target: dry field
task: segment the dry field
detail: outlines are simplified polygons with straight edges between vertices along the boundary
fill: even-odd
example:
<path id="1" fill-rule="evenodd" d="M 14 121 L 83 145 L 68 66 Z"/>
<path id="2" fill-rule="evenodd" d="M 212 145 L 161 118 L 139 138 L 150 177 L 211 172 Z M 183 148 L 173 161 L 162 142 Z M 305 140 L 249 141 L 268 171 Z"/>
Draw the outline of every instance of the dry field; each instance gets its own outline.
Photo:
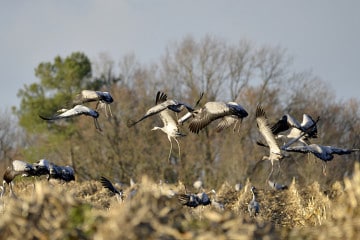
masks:
<path id="1" fill-rule="evenodd" d="M 8 194 L 1 200 L 0 235 L 2 239 L 115 239 L 257 239 L 360 239 L 360 172 L 359 167 L 357 163 L 352 178 L 346 178 L 341 182 L 334 183 L 331 188 L 324 190 L 315 182 L 311 185 L 300 187 L 294 181 L 287 190 L 276 191 L 269 188 L 259 189 L 258 200 L 260 204 L 260 214 L 254 218 L 249 217 L 247 206 L 252 196 L 250 190 L 251 183 L 247 182 L 240 191 L 235 191 L 234 187 L 225 182 L 211 198 L 217 202 L 224 204 L 224 210 L 219 209 L 214 205 L 191 208 L 182 206 L 176 196 L 170 197 L 169 192 L 174 191 L 180 193 L 185 193 L 185 186 L 180 182 L 175 185 L 155 183 L 144 176 L 135 186 L 124 188 L 126 199 L 119 203 L 114 195 L 102 187 L 99 181 L 73 182 L 64 184 L 37 180 L 34 187 L 32 180 L 18 180 L 15 185 L 16 198 L 9 198 Z M 136 189 L 136 195 L 131 193 Z"/>

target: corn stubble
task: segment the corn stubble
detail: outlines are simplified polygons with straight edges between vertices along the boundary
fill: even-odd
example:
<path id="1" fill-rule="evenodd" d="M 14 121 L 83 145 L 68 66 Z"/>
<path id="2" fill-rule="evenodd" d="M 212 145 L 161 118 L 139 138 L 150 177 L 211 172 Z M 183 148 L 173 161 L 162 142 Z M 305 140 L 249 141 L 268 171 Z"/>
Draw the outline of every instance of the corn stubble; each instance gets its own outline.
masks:
<path id="1" fill-rule="evenodd" d="M 249 180 L 240 191 L 235 191 L 233 187 L 226 182 L 218 190 L 216 194 L 210 194 L 210 198 L 224 204 L 224 210 L 220 210 L 212 205 L 193 208 L 182 206 L 176 195 L 171 197 L 169 192 L 185 193 L 185 186 L 181 183 L 173 185 L 155 183 L 146 177 L 142 178 L 137 185 L 124 189 L 125 198 L 122 202 L 101 186 L 100 182 L 96 181 L 75 182 L 63 184 L 59 183 L 50 183 L 45 180 L 36 181 L 34 189 L 32 181 L 17 181 L 14 188 L 17 194 L 17 198 L 11 198 L 6 195 L 1 201 L 0 212 L 0 236 L 5 239 L 164 239 L 252 239 L 266 236 L 270 239 L 291 238 L 329 239 L 333 238 L 356 239 L 360 238 L 360 210 L 359 206 L 360 198 L 360 166 L 356 164 L 353 176 L 342 181 L 334 183 L 330 189 L 324 189 L 316 182 L 307 186 L 299 186 L 294 180 L 287 190 L 279 191 L 267 189 L 258 189 L 257 200 L 260 204 L 260 214 L 255 217 L 250 217 L 247 208 L 252 196 L 250 190 L 251 184 Z M 136 188 L 136 193 L 130 196 Z"/>

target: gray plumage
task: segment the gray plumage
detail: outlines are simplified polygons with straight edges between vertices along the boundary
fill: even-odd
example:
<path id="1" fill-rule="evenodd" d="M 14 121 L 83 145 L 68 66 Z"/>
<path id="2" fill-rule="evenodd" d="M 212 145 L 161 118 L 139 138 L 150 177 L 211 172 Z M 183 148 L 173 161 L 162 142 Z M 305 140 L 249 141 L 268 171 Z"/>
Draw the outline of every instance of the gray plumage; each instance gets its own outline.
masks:
<path id="1" fill-rule="evenodd" d="M 87 116 L 91 116 L 94 120 L 94 124 L 97 130 L 101 131 L 101 129 L 97 119 L 99 117 L 99 113 L 95 110 L 83 105 L 77 105 L 70 109 L 62 109 L 58 110 L 59 114 L 50 117 L 46 117 L 39 115 L 39 117 L 43 119 L 48 121 L 50 120 L 54 120 L 70 118 L 77 116 L 83 115 Z"/>
<path id="2" fill-rule="evenodd" d="M 275 182 L 268 180 L 268 183 L 271 188 L 275 190 L 285 190 L 289 188 L 287 187 L 289 186 L 285 185 Z"/>
<path id="3" fill-rule="evenodd" d="M 189 130 L 194 133 L 199 133 L 199 131 L 206 127 L 212 122 L 218 119 L 221 119 L 217 126 L 217 131 L 220 131 L 231 126 L 244 118 L 248 116 L 247 111 L 240 105 L 234 102 L 227 102 L 229 103 L 221 102 L 208 102 L 201 108 L 193 111 L 191 115 L 193 116 L 190 122 L 189 126 Z M 182 123 L 191 117 L 187 116 L 187 118 L 183 117 L 180 121 Z"/>
<path id="4" fill-rule="evenodd" d="M 348 149 L 340 148 L 332 146 L 326 146 L 315 144 L 309 144 L 311 145 L 298 146 L 288 147 L 284 149 L 289 152 L 290 152 L 311 153 L 318 158 L 324 161 L 330 161 L 334 158 L 334 154 L 341 155 L 350 154 L 354 152 L 359 151 L 360 149 Z"/>
<path id="5" fill-rule="evenodd" d="M 139 119 L 135 121 L 131 120 L 128 120 L 127 125 L 129 127 L 131 127 L 135 125 L 145 119 L 156 114 L 160 113 L 165 110 L 170 110 L 177 113 L 182 111 L 183 108 L 185 108 L 189 111 L 193 111 L 194 109 L 189 105 L 185 103 L 177 101 L 172 99 L 168 100 L 166 94 L 162 92 L 158 91 L 156 97 L 155 106 L 154 106 L 147 110 L 147 111 L 144 116 L 143 116 Z"/>
<path id="6" fill-rule="evenodd" d="M 251 217 L 253 217 L 257 215 L 258 213 L 259 215 L 260 209 L 260 204 L 257 202 L 256 197 L 256 189 L 253 185 L 250 190 L 251 190 L 252 194 L 252 199 L 248 205 L 248 210 Z"/>
<path id="7" fill-rule="evenodd" d="M 190 194 L 180 194 L 178 197 L 180 203 L 186 206 L 195 208 L 201 205 L 205 206 L 211 204 L 211 201 L 208 195 L 204 192 L 196 194 L 188 193 Z"/>
<path id="8" fill-rule="evenodd" d="M 10 166 L 7 167 L 3 175 L 3 188 L 1 194 L 2 195 L 5 193 L 6 189 L 6 184 L 9 185 L 10 193 L 11 196 L 14 195 L 12 186 L 14 182 L 12 182 L 15 178 L 16 177 L 20 175 L 25 177 L 34 176 L 34 169 L 32 165 L 32 164 L 19 160 L 13 160 Z"/>
<path id="9" fill-rule="evenodd" d="M 273 171 L 274 160 L 275 161 L 277 161 L 283 158 L 283 156 L 279 147 L 277 143 L 269 125 L 267 117 L 262 107 L 258 105 L 256 111 L 256 117 L 257 125 L 259 129 L 260 132 L 264 138 L 269 148 L 269 156 L 265 156 L 264 155 L 263 160 L 270 160 L 271 162 L 272 168 L 268 178 L 269 179 Z"/>
<path id="10" fill-rule="evenodd" d="M 272 133 L 278 138 L 294 139 L 297 138 L 302 134 L 304 135 L 298 139 L 304 145 L 310 144 L 309 139 L 310 138 L 317 138 L 317 127 L 316 125 L 319 120 L 319 118 L 315 121 L 312 119 L 310 115 L 304 114 L 303 115 L 303 120 L 300 124 L 298 121 L 288 114 L 286 114 L 277 122 L 271 127 Z M 290 130 L 285 134 L 279 134 L 281 133 L 288 130 Z"/>
<path id="11" fill-rule="evenodd" d="M 181 150 L 180 145 L 177 139 L 177 138 L 181 137 L 186 136 L 186 135 L 180 132 L 177 122 L 171 114 L 172 110 L 171 110 L 167 107 L 169 107 L 168 103 L 167 103 L 163 105 L 162 104 L 168 101 L 167 98 L 166 94 L 162 93 L 163 92 L 158 92 L 156 96 L 156 102 L 155 100 L 156 106 L 156 111 L 152 111 L 151 115 L 147 114 L 144 116 L 151 116 L 155 114 L 158 114 L 163 123 L 163 126 L 161 127 L 156 126 L 150 130 L 160 130 L 167 134 L 168 139 L 170 143 L 170 149 L 169 153 L 168 160 L 170 160 L 172 149 L 172 140 L 173 138 L 176 142 L 178 146 L 179 152 L 179 160 L 181 155 Z M 158 110 L 161 109 L 160 111 Z"/>
<path id="12" fill-rule="evenodd" d="M 39 162 L 33 164 L 35 171 L 38 175 L 48 175 L 47 179 L 49 180 L 51 179 L 55 179 L 63 181 L 68 182 L 75 180 L 75 174 L 74 169 L 70 166 L 59 166 L 45 159 L 42 159 L 38 161 Z"/>
<path id="13" fill-rule="evenodd" d="M 96 108 L 94 109 L 103 108 L 104 110 L 106 118 L 108 115 L 107 110 L 110 114 L 112 117 L 112 113 L 110 105 L 113 101 L 113 99 L 110 93 L 108 92 L 97 91 L 89 90 L 82 90 L 80 94 L 77 95 L 75 100 L 73 102 L 74 105 L 82 104 L 84 103 L 97 101 Z"/>

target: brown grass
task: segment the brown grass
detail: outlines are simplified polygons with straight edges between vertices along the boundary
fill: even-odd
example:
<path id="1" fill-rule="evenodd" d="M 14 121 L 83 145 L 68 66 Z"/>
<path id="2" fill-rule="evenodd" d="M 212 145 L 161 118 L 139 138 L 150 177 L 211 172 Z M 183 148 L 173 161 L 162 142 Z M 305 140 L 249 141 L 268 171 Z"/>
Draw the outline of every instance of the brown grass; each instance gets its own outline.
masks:
<path id="1" fill-rule="evenodd" d="M 330 189 L 323 191 L 317 182 L 301 188 L 294 180 L 288 190 L 278 191 L 267 189 L 258 189 L 258 200 L 261 206 L 260 213 L 256 218 L 250 218 L 247 209 L 247 204 L 251 199 L 250 188 L 251 182 L 247 182 L 243 188 L 237 192 L 231 185 L 226 182 L 211 197 L 225 206 L 225 210 L 220 210 L 214 206 L 199 207 L 194 209 L 182 206 L 176 197 L 170 197 L 169 193 L 173 191 L 184 194 L 185 186 L 181 183 L 173 185 L 155 183 L 144 176 L 136 186 L 125 189 L 126 199 L 122 202 L 118 202 L 114 196 L 101 186 L 98 181 L 75 182 L 64 184 L 42 180 L 36 181 L 34 190 L 32 181 L 18 180 L 14 188 L 17 194 L 17 198 L 11 198 L 6 195 L 1 203 L 0 236 L 4 239 L 160 239 L 250 239 L 267 237 L 271 239 L 299 238 L 318 239 L 360 239 L 360 172 L 359 167 L 357 163 L 352 178 L 346 178 L 341 182 L 336 182 Z M 136 188 L 136 194 L 130 197 L 130 193 Z"/>

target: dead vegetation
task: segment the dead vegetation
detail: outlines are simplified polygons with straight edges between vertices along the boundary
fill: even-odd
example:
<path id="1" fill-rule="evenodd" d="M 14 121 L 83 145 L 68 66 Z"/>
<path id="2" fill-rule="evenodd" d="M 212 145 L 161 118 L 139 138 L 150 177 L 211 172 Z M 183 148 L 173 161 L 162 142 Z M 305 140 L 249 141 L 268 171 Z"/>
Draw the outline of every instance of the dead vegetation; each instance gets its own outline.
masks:
<path id="1" fill-rule="evenodd" d="M 266 236 L 272 239 L 289 238 L 329 239 L 334 238 L 359 239 L 360 217 L 360 211 L 358 205 L 360 201 L 360 166 L 356 163 L 354 173 L 351 178 L 346 178 L 341 182 L 335 182 L 329 190 L 323 191 L 317 182 L 301 188 L 294 180 L 287 190 L 277 191 L 267 188 L 259 189 L 258 198 L 261 207 L 259 216 L 250 219 L 246 206 L 251 199 L 250 187 L 252 183 L 248 181 L 240 191 L 235 191 L 234 187 L 225 182 L 218 190 L 216 194 L 210 194 L 211 200 L 224 204 L 224 210 L 220 210 L 213 205 L 195 208 L 184 207 L 172 193 L 185 193 L 185 187 L 181 182 L 171 185 L 163 183 L 159 184 L 145 177 L 134 186 L 125 189 L 125 200 L 121 203 L 108 191 L 102 187 L 99 181 L 72 182 L 64 184 L 42 180 L 36 181 L 35 186 L 31 180 L 21 180 L 17 182 L 14 188 L 17 194 L 16 198 L 5 196 L 1 202 L 0 235 L 5 239 L 167 239 L 252 239 Z"/>

